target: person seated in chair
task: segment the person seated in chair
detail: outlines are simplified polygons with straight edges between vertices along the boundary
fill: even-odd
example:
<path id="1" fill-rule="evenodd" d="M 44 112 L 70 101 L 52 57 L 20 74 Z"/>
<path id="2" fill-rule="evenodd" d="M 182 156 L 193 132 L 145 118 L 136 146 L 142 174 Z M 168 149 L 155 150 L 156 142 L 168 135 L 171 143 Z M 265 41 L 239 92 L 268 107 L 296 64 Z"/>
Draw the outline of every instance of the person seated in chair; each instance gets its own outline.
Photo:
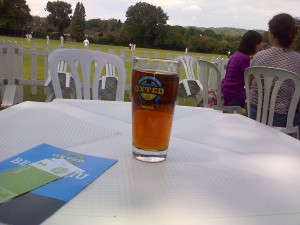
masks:
<path id="1" fill-rule="evenodd" d="M 250 60 L 253 55 L 258 52 L 262 43 L 263 39 L 262 35 L 256 31 L 248 30 L 243 36 L 240 42 L 238 50 L 231 56 L 228 62 L 225 77 L 222 82 L 221 88 L 222 94 L 224 98 L 224 106 L 240 106 L 245 109 L 245 103 L 246 97 L 244 79 L 244 71 L 248 68 L 250 64 Z"/>
<path id="2" fill-rule="evenodd" d="M 291 49 L 292 44 L 297 33 L 297 29 L 295 20 L 290 14 L 282 13 L 274 16 L 268 23 L 269 29 L 268 35 L 269 41 L 272 47 L 257 53 L 251 61 L 250 66 L 260 66 L 273 67 L 290 71 L 300 75 L 300 54 Z M 287 114 L 292 95 L 295 89 L 294 82 L 287 80 L 282 85 L 279 91 L 275 104 L 275 110 L 273 122 L 273 126 L 284 127 L 286 126 Z M 254 79 L 250 91 L 250 118 L 256 119 L 257 99 L 258 99 L 257 92 L 257 85 Z M 294 125 L 300 125 L 300 120 L 299 109 L 295 112 Z"/>

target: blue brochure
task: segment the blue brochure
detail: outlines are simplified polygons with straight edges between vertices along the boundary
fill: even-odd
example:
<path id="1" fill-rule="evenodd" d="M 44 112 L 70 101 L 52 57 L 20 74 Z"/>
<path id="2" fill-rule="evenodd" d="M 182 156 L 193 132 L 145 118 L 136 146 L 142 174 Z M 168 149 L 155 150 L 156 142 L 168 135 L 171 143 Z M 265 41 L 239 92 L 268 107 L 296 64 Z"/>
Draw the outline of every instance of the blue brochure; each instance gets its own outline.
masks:
<path id="1" fill-rule="evenodd" d="M 0 223 L 17 225 L 18 224 L 40 224 L 70 200 L 84 188 L 95 179 L 102 174 L 117 162 L 117 160 L 92 156 L 69 151 L 45 144 L 42 144 L 35 147 L 1 162 L 0 163 L 0 173 L 10 169 L 25 165 L 45 159 L 62 158 L 85 171 L 79 174 L 74 173 L 33 190 L 32 191 L 19 196 L 7 202 L 0 204 Z"/>

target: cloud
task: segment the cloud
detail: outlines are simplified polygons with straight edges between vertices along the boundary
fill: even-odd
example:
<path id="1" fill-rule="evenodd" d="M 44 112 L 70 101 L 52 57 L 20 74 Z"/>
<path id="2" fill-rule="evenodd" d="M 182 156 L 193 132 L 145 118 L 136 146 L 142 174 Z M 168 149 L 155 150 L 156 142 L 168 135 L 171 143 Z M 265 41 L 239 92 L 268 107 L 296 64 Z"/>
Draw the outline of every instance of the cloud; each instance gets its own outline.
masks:
<path id="1" fill-rule="evenodd" d="M 281 0 L 272 0 L 272 4 L 270 4 L 270 0 L 213 0 L 144 0 L 142 1 L 157 6 L 161 6 L 164 11 L 169 17 L 168 24 L 172 25 L 191 26 L 216 27 L 231 27 L 251 29 L 267 29 L 267 23 L 276 13 L 286 12 L 294 16 L 300 16 L 299 10 L 300 6 L 300 0 L 285 0 L 283 5 Z M 88 0 L 83 2 L 86 13 L 86 19 L 96 19 L 94 18 L 108 19 L 112 18 L 119 19 L 123 22 L 126 20 L 125 14 L 130 5 L 134 5 L 141 0 L 113 0 L 109 1 L 105 0 Z M 49 0 L 26 0 L 27 4 L 30 6 L 32 15 L 47 16 L 48 12 L 43 11 L 46 5 Z M 78 0 L 67 0 L 65 1 L 72 4 L 72 8 L 74 9 Z"/>
<path id="2" fill-rule="evenodd" d="M 200 12 L 202 10 L 200 6 L 196 4 L 192 4 L 194 5 L 187 6 L 182 9 L 182 12 Z"/>

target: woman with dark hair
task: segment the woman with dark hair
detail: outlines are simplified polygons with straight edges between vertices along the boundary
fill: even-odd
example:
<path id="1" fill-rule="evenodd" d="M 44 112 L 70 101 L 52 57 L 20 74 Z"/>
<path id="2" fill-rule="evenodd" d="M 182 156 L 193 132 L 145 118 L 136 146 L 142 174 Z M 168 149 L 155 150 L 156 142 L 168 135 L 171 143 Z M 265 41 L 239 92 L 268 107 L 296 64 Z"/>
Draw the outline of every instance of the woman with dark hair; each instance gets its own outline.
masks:
<path id="1" fill-rule="evenodd" d="M 269 41 L 272 47 L 266 50 L 260 52 L 255 55 L 251 61 L 250 66 L 258 66 L 273 67 L 282 69 L 290 71 L 295 73 L 300 76 L 300 54 L 292 50 L 291 46 L 297 33 L 297 29 L 295 19 L 291 15 L 284 13 L 276 15 L 268 22 L 269 30 L 268 35 Z M 288 80 L 283 83 L 280 89 L 275 103 L 275 112 L 274 116 L 273 125 L 275 126 L 286 127 L 286 122 L 288 109 L 291 99 L 293 93 L 295 88 L 293 82 Z M 250 91 L 250 117 L 256 120 L 257 92 L 257 85 L 254 79 Z M 294 125 L 300 125 L 300 114 L 296 112 L 294 120 Z"/>
<path id="2" fill-rule="evenodd" d="M 246 96 L 244 86 L 244 73 L 245 69 L 249 67 L 251 58 L 255 53 L 259 51 L 263 38 L 261 34 L 255 31 L 250 30 L 245 33 L 242 38 L 240 42 L 238 50 L 232 55 L 228 62 L 225 77 L 222 82 L 221 90 L 224 98 L 224 105 L 229 106 L 240 106 L 245 108 L 245 102 Z"/>

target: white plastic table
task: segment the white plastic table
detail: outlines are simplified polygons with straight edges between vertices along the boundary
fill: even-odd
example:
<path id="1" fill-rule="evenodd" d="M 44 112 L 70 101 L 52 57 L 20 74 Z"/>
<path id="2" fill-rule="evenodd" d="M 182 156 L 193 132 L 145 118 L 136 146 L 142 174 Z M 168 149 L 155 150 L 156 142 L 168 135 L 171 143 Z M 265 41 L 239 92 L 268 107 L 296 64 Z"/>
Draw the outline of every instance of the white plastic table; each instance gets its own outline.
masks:
<path id="1" fill-rule="evenodd" d="M 133 159 L 131 151 L 131 104 L 127 102 L 93 101 L 83 100 L 57 100 L 50 103 L 25 102 L 0 111 L 0 161 L 42 143 L 46 143 L 76 152 L 117 159 L 117 163 L 88 186 L 52 216 L 43 223 L 47 225 L 117 224 L 124 225 L 160 224 L 165 225 L 212 225 L 300 225 L 300 141 L 269 127 L 237 114 L 224 114 L 210 109 L 176 106 L 171 138 L 167 160 L 161 163 L 146 163 Z"/>

